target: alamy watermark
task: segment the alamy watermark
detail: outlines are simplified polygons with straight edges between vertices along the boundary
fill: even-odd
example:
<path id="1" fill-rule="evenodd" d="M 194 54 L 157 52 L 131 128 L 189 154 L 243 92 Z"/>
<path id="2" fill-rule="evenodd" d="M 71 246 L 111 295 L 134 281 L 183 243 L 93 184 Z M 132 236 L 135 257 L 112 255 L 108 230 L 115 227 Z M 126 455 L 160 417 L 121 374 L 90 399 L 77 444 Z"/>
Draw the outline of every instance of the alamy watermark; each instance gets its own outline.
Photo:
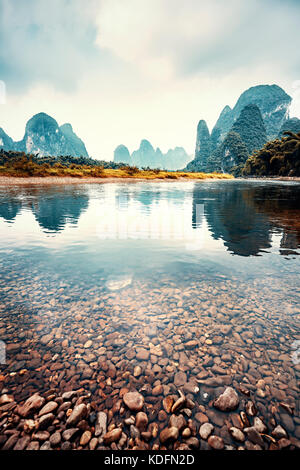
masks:
<path id="1" fill-rule="evenodd" d="M 0 340 L 0 365 L 5 365 L 6 363 L 6 345 L 4 341 Z"/>
<path id="2" fill-rule="evenodd" d="M 179 210 L 177 206 L 170 203 L 164 200 L 154 212 L 140 211 L 133 205 L 130 205 L 128 198 L 124 195 L 118 197 L 118 203 L 115 208 L 107 207 L 103 205 L 99 213 L 99 217 L 96 230 L 98 238 L 105 239 L 135 239 L 164 240 L 183 241 L 186 245 L 186 249 L 198 249 L 202 246 L 204 233 L 201 228 L 204 217 L 204 204 L 196 204 L 193 208 L 193 212 L 194 222 L 192 227 L 190 222 L 191 218 L 191 214 L 187 207 Z"/>

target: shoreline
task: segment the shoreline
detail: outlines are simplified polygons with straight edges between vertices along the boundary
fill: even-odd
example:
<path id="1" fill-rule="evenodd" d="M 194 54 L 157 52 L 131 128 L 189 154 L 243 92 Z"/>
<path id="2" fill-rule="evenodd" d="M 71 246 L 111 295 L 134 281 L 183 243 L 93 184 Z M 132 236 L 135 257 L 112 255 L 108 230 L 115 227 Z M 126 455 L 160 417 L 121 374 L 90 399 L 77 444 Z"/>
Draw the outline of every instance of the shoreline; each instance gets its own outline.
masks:
<path id="1" fill-rule="evenodd" d="M 23 177 L 0 176 L 0 186 L 13 186 L 36 185 L 46 185 L 44 186 L 55 185 L 80 184 L 97 184 L 102 183 L 127 182 L 140 182 L 144 181 L 155 182 L 167 182 L 208 181 L 226 180 L 231 181 L 235 178 L 203 178 L 181 177 L 175 179 L 169 178 L 124 177 L 103 177 L 105 178 L 85 177 L 80 178 L 78 177 Z"/>
<path id="2" fill-rule="evenodd" d="M 90 177 L 53 177 L 49 176 L 43 177 L 24 177 L 0 176 L 0 186 L 27 186 L 38 185 L 42 186 L 80 184 L 91 184 L 114 183 L 124 182 L 128 183 L 145 182 L 162 182 L 166 183 L 171 182 L 188 182 L 195 181 L 199 182 L 216 181 L 223 180 L 221 181 L 244 180 L 267 181 L 291 181 L 300 182 L 300 177 L 263 177 L 259 178 L 255 177 L 249 178 L 231 178 L 225 177 L 213 178 L 209 177 L 207 178 L 179 177 L 175 179 L 163 178 L 132 177 L 106 177 L 102 178 Z"/>

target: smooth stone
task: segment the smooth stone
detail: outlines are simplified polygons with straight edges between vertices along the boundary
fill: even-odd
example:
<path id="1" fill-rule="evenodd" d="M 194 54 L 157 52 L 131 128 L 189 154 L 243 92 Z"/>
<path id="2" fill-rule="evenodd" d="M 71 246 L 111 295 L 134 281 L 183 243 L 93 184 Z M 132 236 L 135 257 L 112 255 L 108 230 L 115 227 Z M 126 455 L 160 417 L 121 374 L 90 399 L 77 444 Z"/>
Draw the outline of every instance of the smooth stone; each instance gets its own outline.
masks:
<path id="1" fill-rule="evenodd" d="M 143 408 L 144 402 L 144 398 L 140 393 L 136 392 L 129 392 L 125 394 L 124 393 L 123 400 L 124 402 L 127 407 L 132 411 L 139 411 Z"/>
<path id="2" fill-rule="evenodd" d="M 136 416 L 135 424 L 137 428 L 141 431 L 145 431 L 147 428 L 148 422 L 148 418 L 146 414 L 147 413 L 142 412 L 138 412 Z"/>
<path id="3" fill-rule="evenodd" d="M 22 406 L 18 406 L 17 410 L 18 414 L 25 418 L 29 416 L 34 414 L 37 411 L 43 406 L 45 402 L 45 398 L 42 397 L 37 393 L 28 398 Z"/>
<path id="4" fill-rule="evenodd" d="M 49 440 L 52 447 L 58 446 L 61 442 L 61 435 L 59 431 L 56 431 L 55 433 L 50 436 Z"/>
<path id="5" fill-rule="evenodd" d="M 172 414 L 169 420 L 169 427 L 175 427 L 180 431 L 184 428 L 186 427 L 186 421 L 183 415 L 179 414 L 179 415 Z"/>
<path id="6" fill-rule="evenodd" d="M 231 435 L 236 441 L 243 442 L 245 441 L 245 436 L 243 432 L 238 428 L 234 427 L 231 427 L 229 430 Z"/>
<path id="7" fill-rule="evenodd" d="M 187 381 L 187 377 L 185 372 L 180 371 L 176 373 L 174 377 L 174 382 L 175 386 L 180 387 L 178 386 L 183 386 Z"/>
<path id="8" fill-rule="evenodd" d="M 96 423 L 95 428 L 95 436 L 97 437 L 106 434 L 107 430 L 107 416 L 105 412 L 98 412 L 97 415 Z"/>
<path id="9" fill-rule="evenodd" d="M 39 412 L 39 416 L 41 416 L 46 414 L 51 413 L 57 409 L 58 407 L 58 403 L 54 402 L 55 401 L 51 401 L 44 405 L 43 407 Z"/>
<path id="10" fill-rule="evenodd" d="M 88 430 L 86 430 L 82 435 L 80 439 L 80 445 L 83 446 L 87 445 L 90 441 L 92 436 L 92 433 Z"/>
<path id="11" fill-rule="evenodd" d="M 271 434 L 272 436 L 278 439 L 282 438 L 286 438 L 287 436 L 287 434 L 283 427 L 279 425 L 277 425 L 274 429 Z"/>
<path id="12" fill-rule="evenodd" d="M 87 407 L 84 403 L 78 404 L 80 405 L 75 406 L 70 416 L 68 417 L 67 422 L 67 426 L 71 426 L 72 427 L 78 423 L 80 421 L 87 416 Z"/>
<path id="13" fill-rule="evenodd" d="M 150 352 L 145 349 L 141 349 L 137 352 L 136 357 L 136 359 L 143 361 L 147 361 L 149 358 Z"/>
<path id="14" fill-rule="evenodd" d="M 45 415 L 42 415 L 39 419 L 38 423 L 38 427 L 40 430 L 44 430 L 50 425 L 51 425 L 55 417 L 53 413 L 49 413 Z"/>
<path id="15" fill-rule="evenodd" d="M 210 423 L 206 422 L 200 426 L 199 433 L 201 438 L 205 440 L 207 440 L 210 435 L 211 435 L 214 430 L 214 426 Z"/>
<path id="16" fill-rule="evenodd" d="M 220 437 L 215 435 L 212 435 L 208 438 L 208 442 L 209 446 L 216 450 L 223 450 L 224 448 L 224 442 L 222 438 Z"/>
<path id="17" fill-rule="evenodd" d="M 239 398 L 237 392 L 231 387 L 227 387 L 225 390 L 213 403 L 214 407 L 222 411 L 230 411 L 234 410 L 238 407 L 239 403 Z"/>
<path id="18" fill-rule="evenodd" d="M 177 440 L 179 435 L 179 431 L 178 428 L 174 427 L 170 427 L 162 430 L 160 434 L 160 442 L 163 444 L 171 441 L 175 441 Z"/>
<path id="19" fill-rule="evenodd" d="M 111 443 L 119 441 L 120 438 L 122 434 L 122 429 L 120 428 L 115 428 L 104 435 L 103 438 L 104 444 L 111 444 Z"/>

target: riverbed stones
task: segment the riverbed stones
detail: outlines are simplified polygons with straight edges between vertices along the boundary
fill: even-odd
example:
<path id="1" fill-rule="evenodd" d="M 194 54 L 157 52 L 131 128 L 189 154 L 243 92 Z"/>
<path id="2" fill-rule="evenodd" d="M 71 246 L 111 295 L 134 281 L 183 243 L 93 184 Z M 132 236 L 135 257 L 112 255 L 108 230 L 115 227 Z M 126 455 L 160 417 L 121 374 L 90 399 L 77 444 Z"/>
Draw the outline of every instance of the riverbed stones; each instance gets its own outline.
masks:
<path id="1" fill-rule="evenodd" d="M 160 436 L 160 442 L 163 444 L 168 442 L 172 442 L 177 440 L 179 435 L 179 431 L 178 428 L 173 426 L 173 427 L 166 428 L 161 431 Z"/>
<path id="2" fill-rule="evenodd" d="M 45 402 L 45 398 L 41 397 L 38 393 L 35 393 L 35 394 L 28 398 L 22 406 L 18 406 L 17 410 L 19 415 L 25 418 L 31 416 L 43 406 Z"/>
<path id="3" fill-rule="evenodd" d="M 245 440 L 245 436 L 243 432 L 238 428 L 234 427 L 231 427 L 229 430 L 231 435 L 235 441 L 244 442 Z"/>
<path id="4" fill-rule="evenodd" d="M 186 373 L 180 371 L 176 373 L 174 377 L 174 383 L 176 387 L 178 387 L 182 386 L 186 383 L 187 379 Z"/>
<path id="5" fill-rule="evenodd" d="M 215 400 L 213 404 L 215 408 L 216 408 L 222 411 L 230 411 L 234 410 L 238 407 L 239 403 L 239 398 L 237 392 L 231 387 L 226 387 L 225 391 L 216 399 Z"/>
<path id="6" fill-rule="evenodd" d="M 120 428 L 116 428 L 106 433 L 103 437 L 104 444 L 108 445 L 109 444 L 119 441 L 120 438 L 122 434 L 122 429 Z"/>
<path id="7" fill-rule="evenodd" d="M 50 413 L 54 411 L 58 408 L 58 403 L 54 402 L 56 401 L 51 401 L 44 405 L 43 407 L 39 412 L 39 416 L 41 416 Z"/>
<path id="8" fill-rule="evenodd" d="M 205 440 L 207 440 L 210 435 L 211 435 L 214 430 L 214 426 L 210 423 L 206 422 L 200 426 L 199 433 L 201 438 Z"/>
<path id="9" fill-rule="evenodd" d="M 218 436 L 214 435 L 210 435 L 212 436 L 208 437 L 208 442 L 209 446 L 215 450 L 223 450 L 224 448 L 224 442 L 222 438 Z"/>
<path id="10" fill-rule="evenodd" d="M 149 358 L 150 352 L 148 350 L 144 349 L 140 349 L 140 351 L 139 349 L 136 355 L 136 359 L 140 360 L 141 361 L 147 361 Z"/>
<path id="11" fill-rule="evenodd" d="M 49 441 L 51 445 L 51 447 L 55 447 L 59 445 L 61 442 L 62 436 L 61 438 L 61 433 L 58 431 L 54 432 L 49 438 Z"/>
<path id="12" fill-rule="evenodd" d="M 145 431 L 147 428 L 148 423 L 148 419 L 147 414 L 141 411 L 137 413 L 135 422 L 136 426 L 139 430 L 140 431 Z"/>
<path id="13" fill-rule="evenodd" d="M 92 435 L 91 431 L 87 430 L 85 430 L 80 439 L 80 445 L 82 446 L 86 446 L 90 441 L 92 437 Z"/>
<path id="14" fill-rule="evenodd" d="M 84 403 L 78 404 L 80 405 L 75 406 L 72 412 L 68 418 L 67 421 L 67 426 L 72 427 L 74 426 L 80 421 L 87 416 L 87 407 Z"/>
<path id="15" fill-rule="evenodd" d="M 107 415 L 105 412 L 101 412 L 101 411 L 97 413 L 97 415 L 95 427 L 95 435 L 96 437 L 104 435 L 107 431 Z"/>
<path id="16" fill-rule="evenodd" d="M 261 436 L 257 430 L 256 431 L 255 427 L 251 426 L 252 427 L 244 428 L 243 432 L 247 434 L 247 437 L 252 443 L 257 444 L 262 447 L 264 444 L 264 442 Z"/>
<path id="17" fill-rule="evenodd" d="M 132 411 L 141 411 L 144 405 L 144 398 L 140 393 L 136 392 L 128 392 L 123 396 L 123 400 L 126 406 Z"/>
<path id="18" fill-rule="evenodd" d="M 169 420 L 169 427 L 176 427 L 180 432 L 185 426 L 186 428 L 186 421 L 183 415 L 181 414 L 178 415 L 172 414 Z"/>
<path id="19" fill-rule="evenodd" d="M 271 434 L 276 438 L 279 439 L 288 437 L 287 436 L 287 434 L 285 430 L 281 425 L 277 425 L 274 429 Z"/>

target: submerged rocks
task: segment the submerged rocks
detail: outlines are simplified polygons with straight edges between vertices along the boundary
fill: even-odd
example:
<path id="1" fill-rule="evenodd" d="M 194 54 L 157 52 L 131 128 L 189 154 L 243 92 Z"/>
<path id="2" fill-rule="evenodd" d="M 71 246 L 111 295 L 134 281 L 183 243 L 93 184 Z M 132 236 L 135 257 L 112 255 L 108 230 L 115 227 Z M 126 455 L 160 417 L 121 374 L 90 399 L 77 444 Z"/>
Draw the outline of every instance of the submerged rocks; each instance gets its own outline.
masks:
<path id="1" fill-rule="evenodd" d="M 148 418 L 146 414 L 146 413 L 140 411 L 140 412 L 137 413 L 135 422 L 136 426 L 140 431 L 145 431 L 147 428 L 148 422 Z"/>
<path id="2" fill-rule="evenodd" d="M 214 430 L 214 426 L 210 423 L 209 424 L 208 422 L 201 425 L 199 431 L 200 437 L 205 440 L 207 440 L 210 435 L 211 435 Z"/>
<path id="3" fill-rule="evenodd" d="M 132 411 L 139 411 L 143 408 L 144 402 L 144 398 L 140 393 L 136 392 L 128 392 L 123 396 L 123 400 L 126 406 Z"/>
<path id="4" fill-rule="evenodd" d="M 173 427 L 166 428 L 161 431 L 160 436 L 160 442 L 163 444 L 171 441 L 175 441 L 177 440 L 179 435 L 179 431 L 178 428 L 173 426 Z"/>
<path id="5" fill-rule="evenodd" d="M 187 378 L 186 373 L 180 371 L 176 373 L 174 379 L 174 385 L 177 387 L 183 386 L 187 381 Z"/>
<path id="6" fill-rule="evenodd" d="M 224 442 L 222 438 L 218 436 L 214 435 L 212 435 L 208 438 L 208 442 L 209 446 L 215 450 L 223 450 L 224 448 Z"/>
<path id="7" fill-rule="evenodd" d="M 25 403 L 22 406 L 18 406 L 17 410 L 19 415 L 25 418 L 30 416 L 32 415 L 43 406 L 45 402 L 45 398 L 42 397 L 37 393 L 27 399 Z"/>
<path id="8" fill-rule="evenodd" d="M 74 408 L 71 414 L 68 418 L 67 421 L 67 425 L 71 427 L 75 425 L 81 420 L 87 416 L 87 406 L 83 403 L 81 403 Z"/>
<path id="9" fill-rule="evenodd" d="M 97 437 L 106 434 L 107 430 L 107 416 L 105 412 L 98 412 L 97 415 L 95 429 L 95 436 Z"/>
<path id="10" fill-rule="evenodd" d="M 214 407 L 222 411 L 230 411 L 234 410 L 238 407 L 239 403 L 239 398 L 237 392 L 231 387 L 227 387 L 225 390 L 213 403 Z"/>
<path id="11" fill-rule="evenodd" d="M 245 436 L 243 432 L 238 428 L 234 427 L 231 427 L 229 430 L 231 435 L 235 441 L 244 442 L 245 440 Z"/>
<path id="12" fill-rule="evenodd" d="M 105 444 L 111 444 L 111 443 L 119 441 L 119 440 L 121 437 L 122 433 L 122 429 L 121 428 L 117 428 L 110 431 L 103 436 L 103 440 Z"/>
<path id="13" fill-rule="evenodd" d="M 52 412 L 58 408 L 58 403 L 55 402 L 55 401 L 51 401 L 44 405 L 43 407 L 39 412 L 39 416 L 45 415 Z"/>

